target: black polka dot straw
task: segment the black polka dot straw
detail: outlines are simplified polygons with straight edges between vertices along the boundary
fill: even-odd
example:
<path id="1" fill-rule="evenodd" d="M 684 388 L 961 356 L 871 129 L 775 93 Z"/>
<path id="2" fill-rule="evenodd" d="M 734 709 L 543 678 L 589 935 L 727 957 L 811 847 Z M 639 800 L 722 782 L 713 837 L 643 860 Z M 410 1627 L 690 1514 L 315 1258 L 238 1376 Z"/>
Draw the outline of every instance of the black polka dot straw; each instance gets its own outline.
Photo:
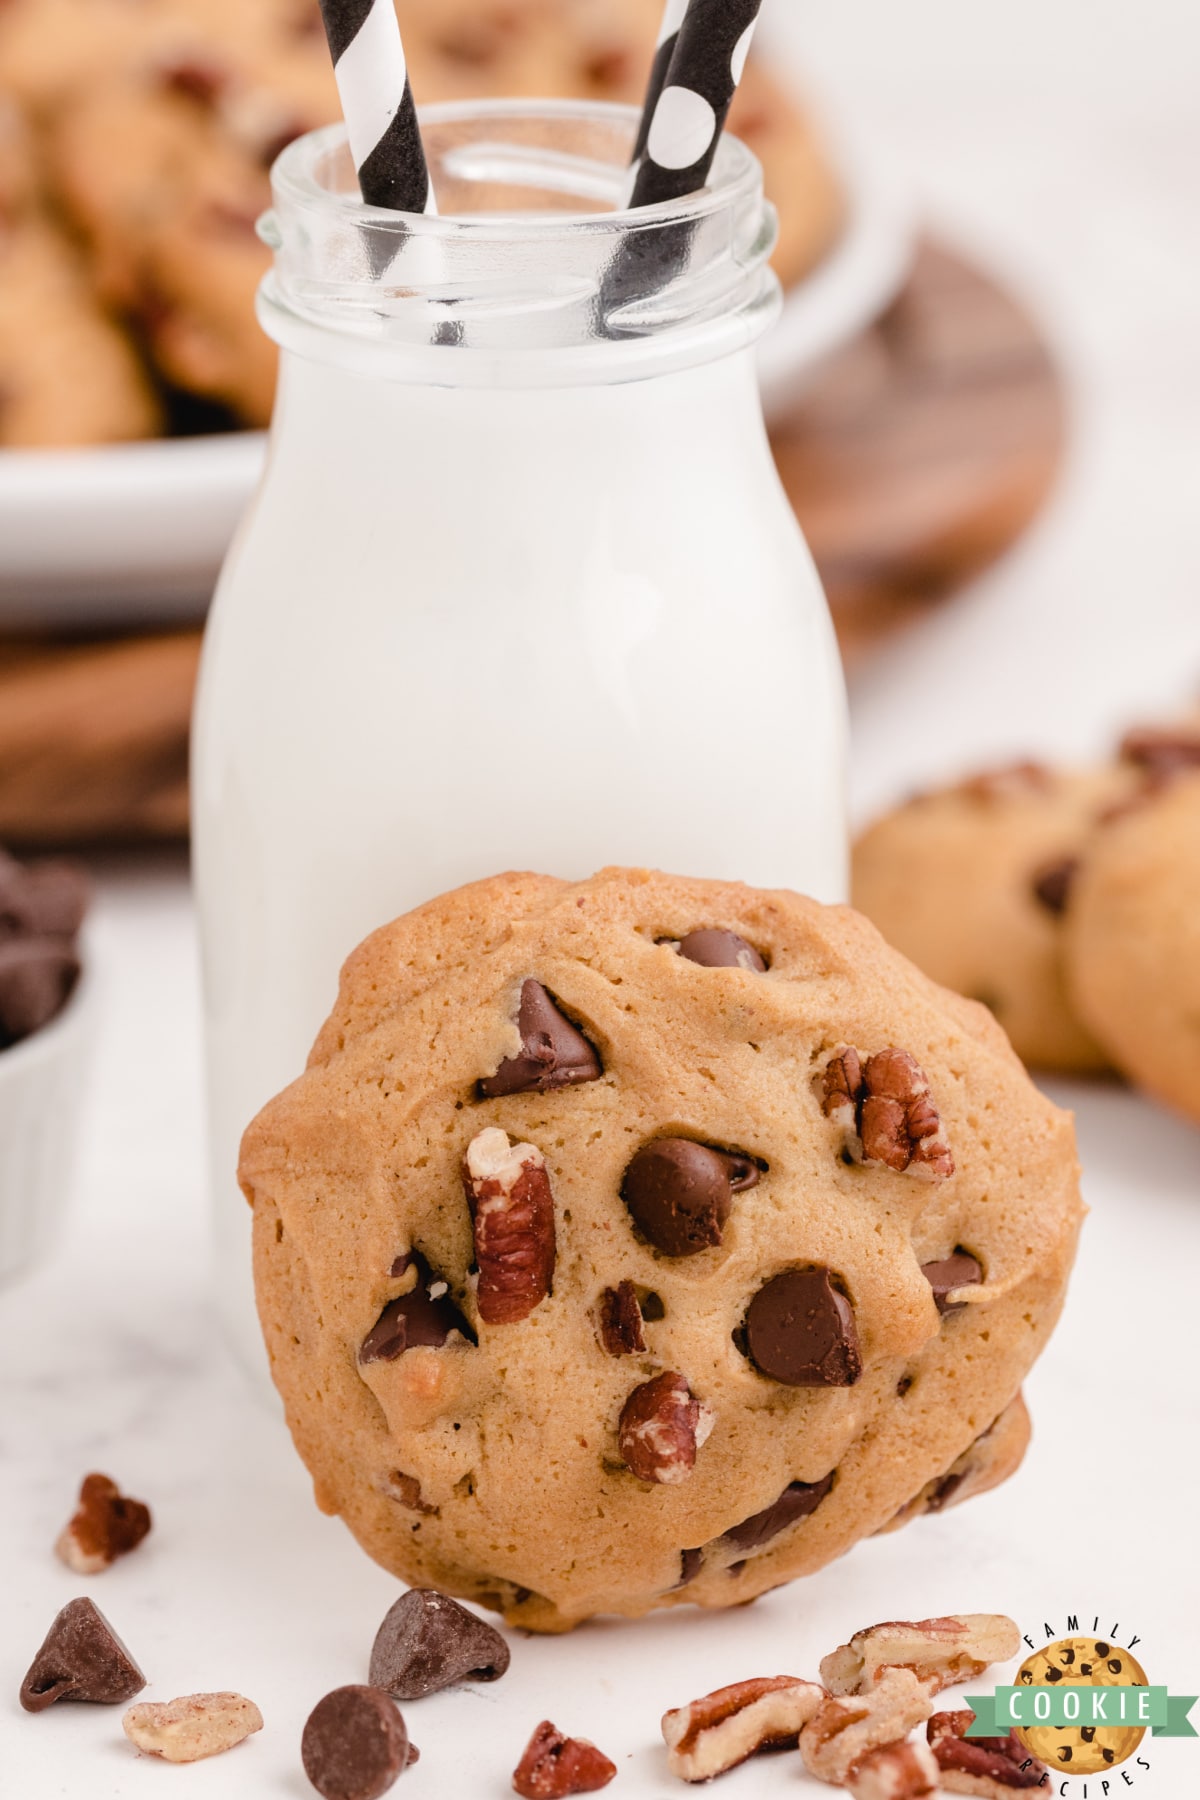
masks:
<path id="1" fill-rule="evenodd" d="M 431 213 L 436 211 L 393 0 L 319 0 L 345 119 L 350 147 L 364 201 L 371 205 L 402 212 Z"/>
<path id="2" fill-rule="evenodd" d="M 636 169 L 644 155 L 649 132 L 658 100 L 666 84 L 672 57 L 677 43 L 679 30 L 688 8 L 689 0 L 667 0 L 653 60 L 639 130 L 631 160 Z"/>
<path id="3" fill-rule="evenodd" d="M 664 75 L 656 66 L 657 83 L 652 79 L 638 144 L 640 159 L 629 205 L 636 208 L 682 198 L 705 186 L 735 91 L 741 79 L 762 0 L 685 0 L 685 6 L 669 5 L 660 50 L 674 33 L 674 43 Z"/>

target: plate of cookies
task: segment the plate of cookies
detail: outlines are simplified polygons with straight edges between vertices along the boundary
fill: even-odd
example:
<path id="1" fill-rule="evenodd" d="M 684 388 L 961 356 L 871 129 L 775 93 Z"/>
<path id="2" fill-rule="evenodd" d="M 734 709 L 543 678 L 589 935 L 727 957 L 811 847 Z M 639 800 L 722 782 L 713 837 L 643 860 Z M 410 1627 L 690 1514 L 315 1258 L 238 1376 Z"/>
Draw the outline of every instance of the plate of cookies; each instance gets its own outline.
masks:
<path id="1" fill-rule="evenodd" d="M 226 545 L 259 471 L 274 392 L 275 350 L 255 321 L 253 297 L 270 255 L 256 234 L 275 154 L 295 136 L 338 117 L 337 95 L 315 0 L 144 0 L 11 0 L 0 19 L 0 618 L 6 626 L 129 623 L 197 616 L 206 602 Z M 729 124 L 759 156 L 781 225 L 775 264 L 787 294 L 781 319 L 762 347 L 762 377 L 767 408 L 784 404 L 809 368 L 872 320 L 904 280 L 912 240 L 906 210 L 873 160 L 825 134 L 771 71 L 766 52 L 744 74 Z M 662 7 L 651 0 L 397 0 L 415 90 L 432 103 L 472 95 L 551 95 L 640 103 Z"/>

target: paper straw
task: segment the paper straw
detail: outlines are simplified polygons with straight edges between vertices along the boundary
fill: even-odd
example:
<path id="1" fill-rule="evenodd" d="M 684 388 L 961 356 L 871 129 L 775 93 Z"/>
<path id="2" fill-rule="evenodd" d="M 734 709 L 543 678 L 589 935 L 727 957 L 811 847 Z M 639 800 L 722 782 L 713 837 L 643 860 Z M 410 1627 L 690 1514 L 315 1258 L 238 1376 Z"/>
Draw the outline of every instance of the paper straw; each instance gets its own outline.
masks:
<path id="1" fill-rule="evenodd" d="M 371 205 L 400 212 L 435 213 L 436 209 L 397 19 L 391 0 L 319 0 L 348 134 L 349 144 L 364 201 Z"/>
<path id="2" fill-rule="evenodd" d="M 631 164 L 638 165 L 645 152 L 647 139 L 657 103 L 665 86 L 680 27 L 688 8 L 689 0 L 667 0 L 653 59 L 638 134 L 631 157 Z"/>
<path id="3" fill-rule="evenodd" d="M 648 206 L 685 197 L 705 186 L 735 91 L 741 79 L 762 0 L 687 0 L 677 31 L 667 73 L 657 97 L 648 97 L 648 117 L 638 141 L 645 140 L 629 206 Z M 676 9 L 668 8 L 668 23 Z"/>

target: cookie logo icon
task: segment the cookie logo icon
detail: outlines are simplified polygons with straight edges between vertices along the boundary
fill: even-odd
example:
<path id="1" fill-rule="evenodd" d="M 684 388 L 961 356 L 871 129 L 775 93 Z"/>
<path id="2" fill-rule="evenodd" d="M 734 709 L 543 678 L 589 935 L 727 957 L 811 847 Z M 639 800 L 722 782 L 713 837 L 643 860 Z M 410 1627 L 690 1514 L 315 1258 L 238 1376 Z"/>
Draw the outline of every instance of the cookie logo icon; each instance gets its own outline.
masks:
<path id="1" fill-rule="evenodd" d="M 1144 1737 L 1148 1726 L 1135 1722 L 1140 1709 L 1123 1697 L 1114 1695 L 1112 1703 L 1099 1709 L 1111 1722 L 1016 1725 L 1015 1734 L 1028 1751 L 1050 1767 L 1069 1775 L 1088 1776 L 1113 1768 L 1133 1757 Z M 1126 1649 L 1100 1638 L 1074 1636 L 1054 1641 L 1025 1660 L 1017 1673 L 1017 1687 L 1148 1688 L 1147 1676 L 1138 1660 Z M 1080 1718 L 1096 1716 L 1096 1707 L 1073 1708 L 1068 1701 L 1063 1710 Z"/>

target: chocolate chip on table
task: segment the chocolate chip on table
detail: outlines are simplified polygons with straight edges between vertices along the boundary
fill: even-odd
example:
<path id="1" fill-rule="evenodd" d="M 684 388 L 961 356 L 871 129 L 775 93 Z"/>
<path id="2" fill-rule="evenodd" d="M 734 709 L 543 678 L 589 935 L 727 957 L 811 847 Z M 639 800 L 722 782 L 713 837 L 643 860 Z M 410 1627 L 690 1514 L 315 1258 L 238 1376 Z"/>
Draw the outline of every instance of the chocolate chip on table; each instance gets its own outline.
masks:
<path id="1" fill-rule="evenodd" d="M 738 968 L 751 972 L 765 972 L 768 966 L 761 954 L 742 937 L 730 930 L 715 928 L 694 929 L 678 941 L 666 939 L 659 942 L 670 943 L 681 957 L 700 966 L 710 968 Z"/>
<path id="2" fill-rule="evenodd" d="M 981 1283 L 983 1279 L 982 1267 L 976 1258 L 962 1249 L 956 1249 L 950 1257 L 921 1265 L 921 1271 L 930 1285 L 938 1312 L 943 1315 L 962 1310 L 965 1302 L 950 1302 L 949 1295 L 957 1289 Z"/>
<path id="3" fill-rule="evenodd" d="M 378 1630 L 371 1653 L 369 1679 L 372 1687 L 382 1689 L 398 1700 L 415 1700 L 468 1679 L 492 1682 L 504 1675 L 510 1664 L 510 1649 L 501 1634 L 449 1597 L 433 1589 L 413 1589 L 402 1595 L 390 1608 Z"/>
<path id="4" fill-rule="evenodd" d="M 0 1048 L 22 1040 L 49 1022 L 61 1010 L 78 979 L 80 964 L 68 938 L 31 936 L 0 941 Z"/>
<path id="5" fill-rule="evenodd" d="M 60 1700 L 112 1704 L 130 1700 L 146 1686 L 146 1678 L 111 1625 L 90 1599 L 82 1596 L 68 1603 L 56 1616 L 20 1687 L 20 1703 L 29 1712 L 40 1712 Z"/>
<path id="6" fill-rule="evenodd" d="M 616 1356 L 645 1352 L 646 1346 L 643 1329 L 643 1315 L 633 1281 L 623 1279 L 616 1288 L 605 1288 L 598 1305 L 598 1328 L 602 1346 L 609 1355 Z"/>
<path id="7" fill-rule="evenodd" d="M 760 1174 L 755 1162 L 744 1154 L 716 1149 L 688 1138 L 664 1137 L 652 1140 L 635 1153 L 625 1171 L 621 1192 L 625 1205 L 642 1234 L 655 1249 L 674 1257 L 687 1257 L 721 1244 L 725 1224 L 731 1211 L 734 1194 L 755 1186 Z"/>
<path id="8" fill-rule="evenodd" d="M 1041 865 L 1033 874 L 1031 881 L 1031 889 L 1034 896 L 1046 910 L 1055 916 L 1062 916 L 1066 911 L 1073 882 L 1080 865 L 1080 858 L 1076 856 L 1063 856 Z"/>
<path id="9" fill-rule="evenodd" d="M 416 1267 L 417 1283 L 412 1290 L 389 1303 L 362 1343 L 359 1354 L 360 1363 L 394 1359 L 408 1349 L 420 1346 L 441 1348 L 456 1330 L 470 1343 L 476 1342 L 474 1330 L 450 1297 L 445 1281 L 436 1276 L 418 1253 L 410 1252 L 393 1263 L 391 1273 L 397 1279 L 410 1267 Z"/>
<path id="10" fill-rule="evenodd" d="M 68 861 L 46 860 L 23 865 L 0 851 L 0 939 L 11 936 L 73 938 L 82 924 L 90 898 L 90 883 L 86 872 L 79 866 Z"/>
<path id="11" fill-rule="evenodd" d="M 740 1551 L 749 1552 L 761 1548 L 797 1520 L 810 1516 L 832 1488 L 835 1475 L 832 1471 L 816 1483 L 791 1482 L 773 1503 L 724 1533 L 724 1541 Z"/>
<path id="12" fill-rule="evenodd" d="M 517 1022 L 522 1044 L 520 1055 L 503 1060 L 494 1075 L 480 1080 L 477 1087 L 481 1098 L 496 1098 L 532 1091 L 546 1091 L 599 1079 L 603 1072 L 598 1054 L 582 1032 L 564 1016 L 547 990 L 535 979 L 526 979 L 522 985 Z"/>
<path id="13" fill-rule="evenodd" d="M 753 1297 L 744 1320 L 747 1354 L 762 1373 L 785 1384 L 795 1386 L 850 1386 L 860 1378 L 862 1364 L 853 1311 L 847 1298 L 834 1285 L 830 1269 L 821 1267 L 787 1270 L 768 1281 Z"/>
<path id="14" fill-rule="evenodd" d="M 82 1481 L 77 1510 L 56 1541 L 55 1550 L 60 1559 L 77 1573 L 92 1574 L 108 1569 L 118 1557 L 134 1550 L 151 1530 L 151 1514 L 145 1503 L 123 1495 L 111 1478 L 99 1473 L 90 1473 Z"/>
<path id="15" fill-rule="evenodd" d="M 525 1800 L 559 1800 L 565 1796 L 596 1791 L 610 1783 L 617 1773 L 616 1766 L 593 1744 L 586 1739 L 567 1738 L 548 1720 L 540 1723 L 534 1732 L 512 1777 L 513 1789 Z"/>
<path id="16" fill-rule="evenodd" d="M 400 1711 L 390 1695 L 375 1687 L 351 1685 L 335 1689 L 318 1702 L 307 1720 L 302 1736 L 301 1755 L 306 1776 L 324 1800 L 374 1800 L 388 1790 L 410 1761 L 417 1760 Z"/>

